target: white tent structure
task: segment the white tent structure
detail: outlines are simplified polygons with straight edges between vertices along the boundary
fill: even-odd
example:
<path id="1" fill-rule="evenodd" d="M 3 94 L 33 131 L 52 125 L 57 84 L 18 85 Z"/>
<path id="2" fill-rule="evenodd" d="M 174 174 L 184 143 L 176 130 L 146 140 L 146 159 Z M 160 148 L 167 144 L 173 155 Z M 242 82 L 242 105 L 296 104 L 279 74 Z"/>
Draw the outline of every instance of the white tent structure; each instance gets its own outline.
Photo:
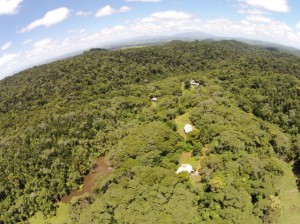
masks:
<path id="1" fill-rule="evenodd" d="M 176 174 L 180 173 L 181 172 L 188 172 L 190 175 L 193 171 L 194 173 L 194 170 L 192 166 L 188 164 L 182 164 L 178 169 L 176 172 Z"/>
<path id="2" fill-rule="evenodd" d="M 184 127 L 184 131 L 185 133 L 189 133 L 189 132 L 193 131 L 193 128 L 191 124 L 186 124 Z"/>

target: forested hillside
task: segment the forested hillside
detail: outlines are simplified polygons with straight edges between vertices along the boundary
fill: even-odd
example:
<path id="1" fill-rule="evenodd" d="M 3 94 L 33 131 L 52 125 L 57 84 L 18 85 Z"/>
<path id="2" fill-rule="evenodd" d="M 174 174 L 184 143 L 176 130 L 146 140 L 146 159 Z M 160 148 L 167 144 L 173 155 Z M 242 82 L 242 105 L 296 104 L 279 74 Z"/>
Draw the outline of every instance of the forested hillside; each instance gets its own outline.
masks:
<path id="1" fill-rule="evenodd" d="M 25 222 L 39 210 L 47 217 L 55 216 L 60 198 L 82 185 L 83 176 L 93 169 L 97 157 L 104 156 L 111 169 L 109 176 L 99 176 L 94 185 L 94 195 L 87 194 L 70 202 L 67 223 L 268 223 L 275 223 L 283 214 L 282 183 L 286 174 L 286 163 L 292 164 L 296 179 L 300 165 L 300 58 L 286 53 L 268 51 L 234 41 L 188 42 L 174 41 L 162 46 L 117 50 L 93 49 L 75 57 L 32 68 L 0 81 L 0 212 L 0 223 L 10 223 Z M 193 168 L 199 172 L 199 176 L 190 176 L 185 172 L 176 175 L 182 153 L 189 153 L 198 166 Z M 181 130 L 175 120 L 180 116 L 186 116 L 195 129 L 186 135 L 181 134 Z M 190 79 L 196 80 L 200 86 L 189 86 Z M 157 102 L 150 102 L 153 96 L 158 97 Z"/>

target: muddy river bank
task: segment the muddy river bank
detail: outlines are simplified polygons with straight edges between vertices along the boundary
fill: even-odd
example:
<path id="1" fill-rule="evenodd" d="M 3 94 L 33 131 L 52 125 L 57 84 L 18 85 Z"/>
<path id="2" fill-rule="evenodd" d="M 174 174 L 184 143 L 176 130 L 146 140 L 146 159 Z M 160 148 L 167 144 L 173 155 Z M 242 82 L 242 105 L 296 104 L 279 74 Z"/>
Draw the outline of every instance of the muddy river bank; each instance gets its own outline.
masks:
<path id="1" fill-rule="evenodd" d="M 82 188 L 80 191 L 76 190 L 71 191 L 69 194 L 64 196 L 61 200 L 64 203 L 68 203 L 72 198 L 80 196 L 86 193 L 93 194 L 92 189 L 94 182 L 95 178 L 100 175 L 106 176 L 109 175 L 110 171 L 110 169 L 106 162 L 104 157 L 98 157 L 96 161 L 96 167 L 88 174 L 84 176 L 84 179 Z"/>

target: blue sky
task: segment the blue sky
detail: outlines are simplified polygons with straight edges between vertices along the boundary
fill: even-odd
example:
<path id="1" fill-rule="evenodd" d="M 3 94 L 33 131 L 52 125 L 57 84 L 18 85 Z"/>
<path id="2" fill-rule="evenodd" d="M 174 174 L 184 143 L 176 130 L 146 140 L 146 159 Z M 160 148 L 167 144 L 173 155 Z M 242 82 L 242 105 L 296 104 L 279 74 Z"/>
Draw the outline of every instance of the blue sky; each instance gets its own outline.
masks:
<path id="1" fill-rule="evenodd" d="M 65 54 L 80 50 L 103 45 L 111 41 L 120 41 L 134 37 L 143 36 L 168 35 L 185 32 L 201 32 L 220 36 L 249 38 L 275 42 L 300 48 L 300 0 L 294 0 L 117 0 L 113 1 L 99 0 L 0 0 L 0 79 L 22 69 Z"/>

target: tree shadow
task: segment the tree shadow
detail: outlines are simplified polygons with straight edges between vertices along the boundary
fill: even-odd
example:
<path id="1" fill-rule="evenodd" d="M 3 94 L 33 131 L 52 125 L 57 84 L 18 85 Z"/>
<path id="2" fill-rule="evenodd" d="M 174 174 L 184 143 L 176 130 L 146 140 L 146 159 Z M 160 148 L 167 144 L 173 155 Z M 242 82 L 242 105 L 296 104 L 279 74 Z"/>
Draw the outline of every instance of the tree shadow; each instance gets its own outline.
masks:
<path id="1" fill-rule="evenodd" d="M 293 169 L 292 169 L 295 176 L 297 177 L 296 182 L 298 190 L 299 192 L 300 190 L 300 159 L 298 159 L 293 165 Z"/>

